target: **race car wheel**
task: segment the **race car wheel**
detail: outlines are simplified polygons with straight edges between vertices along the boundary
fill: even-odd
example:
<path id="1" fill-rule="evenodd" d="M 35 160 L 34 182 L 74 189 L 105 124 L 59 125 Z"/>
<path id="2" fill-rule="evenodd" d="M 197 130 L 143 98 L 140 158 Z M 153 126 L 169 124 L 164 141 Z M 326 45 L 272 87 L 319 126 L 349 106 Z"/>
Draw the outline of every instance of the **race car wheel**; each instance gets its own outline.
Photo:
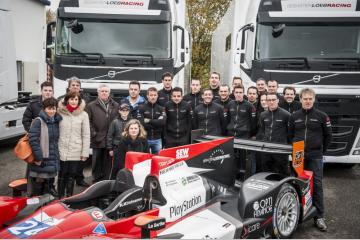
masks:
<path id="1" fill-rule="evenodd" d="M 287 183 L 285 183 L 282 187 L 278 194 L 274 207 L 273 216 L 273 233 L 275 237 L 280 238 L 289 238 L 295 231 L 297 227 L 299 219 L 300 213 L 300 206 L 298 194 L 293 186 Z"/>

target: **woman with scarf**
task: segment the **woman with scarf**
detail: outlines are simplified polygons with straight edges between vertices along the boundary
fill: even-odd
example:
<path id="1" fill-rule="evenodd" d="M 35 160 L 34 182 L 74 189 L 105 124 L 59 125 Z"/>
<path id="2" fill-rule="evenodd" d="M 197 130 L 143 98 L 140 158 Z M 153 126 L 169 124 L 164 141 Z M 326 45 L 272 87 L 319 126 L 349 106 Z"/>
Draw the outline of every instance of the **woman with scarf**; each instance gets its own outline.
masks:
<path id="1" fill-rule="evenodd" d="M 58 188 L 59 198 L 73 195 L 74 183 L 78 167 L 81 161 L 85 161 L 89 157 L 90 141 L 90 128 L 88 114 L 84 111 L 85 103 L 78 92 L 69 92 L 59 104 L 59 113 L 63 119 L 60 125 L 59 151 L 60 155 L 60 169 L 58 181 Z"/>
<path id="2" fill-rule="evenodd" d="M 53 97 L 43 100 L 43 105 L 38 117 L 32 121 L 29 131 L 29 142 L 36 161 L 32 164 L 29 164 L 28 185 L 27 193 L 29 197 L 50 193 L 50 189 L 53 181 L 56 176 L 59 169 L 59 151 L 58 147 L 59 133 L 59 123 L 62 118 L 57 112 L 57 100 Z"/>

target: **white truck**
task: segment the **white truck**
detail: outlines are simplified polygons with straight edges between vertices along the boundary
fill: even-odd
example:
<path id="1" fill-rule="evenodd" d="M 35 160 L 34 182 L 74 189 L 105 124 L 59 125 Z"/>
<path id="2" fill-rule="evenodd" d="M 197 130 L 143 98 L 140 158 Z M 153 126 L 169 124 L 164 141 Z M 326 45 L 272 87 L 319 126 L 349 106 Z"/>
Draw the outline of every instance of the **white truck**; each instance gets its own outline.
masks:
<path id="1" fill-rule="evenodd" d="M 15 50 L 13 28 L 10 6 L 10 0 L 2 0 L 0 3 L 0 141 L 21 135 L 24 131 L 21 121 L 22 119 L 22 115 L 25 109 L 24 104 L 19 104 L 18 99 L 18 93 L 17 78 Z"/>
<path id="2" fill-rule="evenodd" d="M 317 94 L 317 107 L 327 113 L 331 117 L 333 128 L 333 140 L 325 155 L 325 162 L 352 163 L 360 163 L 360 81 L 360 1 L 355 0 L 234 0 L 213 35 L 212 48 L 212 70 L 220 71 L 224 80 L 230 82 L 233 75 L 241 76 L 246 88 L 254 84 L 257 78 L 274 79 L 280 83 L 280 92 L 284 86 L 290 85 L 296 88 L 298 92 L 301 88 L 310 87 L 314 89 Z"/>
<path id="3" fill-rule="evenodd" d="M 189 83 L 190 51 L 190 37 L 187 18 L 185 0 L 68 0 L 61 0 L 57 12 L 56 33 L 54 38 L 55 46 L 52 62 L 54 78 L 53 77 L 55 98 L 64 94 L 67 86 L 66 79 L 75 75 L 81 80 L 84 97 L 91 99 L 96 98 L 96 90 L 100 83 L 107 83 L 110 87 L 113 98 L 118 99 L 128 94 L 128 85 L 130 81 L 137 80 L 142 84 L 141 89 L 145 90 L 152 86 L 161 89 L 161 77 L 164 72 L 171 72 L 174 76 L 173 86 L 187 88 Z"/>

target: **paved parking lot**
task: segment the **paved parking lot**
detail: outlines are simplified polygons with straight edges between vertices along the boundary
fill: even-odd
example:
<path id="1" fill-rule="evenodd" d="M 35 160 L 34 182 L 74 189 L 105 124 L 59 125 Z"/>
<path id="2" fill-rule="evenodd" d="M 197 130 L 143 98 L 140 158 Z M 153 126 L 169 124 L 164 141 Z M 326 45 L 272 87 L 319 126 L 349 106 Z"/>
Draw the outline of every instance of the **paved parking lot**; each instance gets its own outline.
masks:
<path id="1" fill-rule="evenodd" d="M 347 169 L 337 164 L 332 164 L 325 167 L 324 179 L 326 212 L 325 216 L 328 222 L 329 230 L 324 234 L 313 227 L 313 222 L 311 221 L 301 224 L 293 237 L 298 238 L 360 238 L 360 164 L 350 169 Z M 0 145 L 0 195 L 8 195 L 12 193 L 7 186 L 11 180 L 23 177 L 25 170 L 25 164 L 21 161 L 15 159 L 12 152 L 13 144 Z M 86 173 L 88 183 L 90 181 L 90 172 L 88 168 Z M 76 188 L 77 192 L 83 190 L 80 188 Z"/>

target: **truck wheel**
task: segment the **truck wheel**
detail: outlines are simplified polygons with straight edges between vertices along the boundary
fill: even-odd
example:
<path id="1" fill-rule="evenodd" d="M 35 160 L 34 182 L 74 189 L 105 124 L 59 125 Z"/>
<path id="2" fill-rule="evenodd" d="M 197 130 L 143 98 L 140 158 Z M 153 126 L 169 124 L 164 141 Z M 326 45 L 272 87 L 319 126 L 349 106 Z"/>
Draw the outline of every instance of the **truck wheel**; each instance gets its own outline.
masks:
<path id="1" fill-rule="evenodd" d="M 299 198 L 297 193 L 294 187 L 287 183 L 285 183 L 280 190 L 277 197 L 276 202 L 274 206 L 273 217 L 273 235 L 278 238 L 289 238 L 295 231 L 297 227 L 299 219 L 300 213 L 300 207 Z"/>

